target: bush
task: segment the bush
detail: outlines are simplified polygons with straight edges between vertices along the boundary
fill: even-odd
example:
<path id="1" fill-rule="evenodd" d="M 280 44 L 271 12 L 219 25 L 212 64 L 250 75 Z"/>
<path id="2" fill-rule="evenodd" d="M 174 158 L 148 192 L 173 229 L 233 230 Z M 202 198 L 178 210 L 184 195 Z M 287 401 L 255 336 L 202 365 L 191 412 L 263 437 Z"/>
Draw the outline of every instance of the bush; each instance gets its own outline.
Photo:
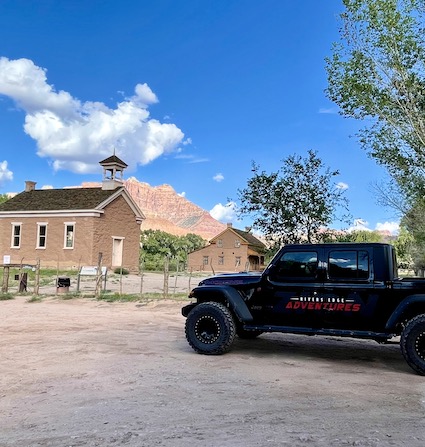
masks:
<path id="1" fill-rule="evenodd" d="M 129 271 L 128 270 L 124 268 L 119 267 L 115 269 L 114 272 L 116 274 L 128 275 L 129 273 Z"/>

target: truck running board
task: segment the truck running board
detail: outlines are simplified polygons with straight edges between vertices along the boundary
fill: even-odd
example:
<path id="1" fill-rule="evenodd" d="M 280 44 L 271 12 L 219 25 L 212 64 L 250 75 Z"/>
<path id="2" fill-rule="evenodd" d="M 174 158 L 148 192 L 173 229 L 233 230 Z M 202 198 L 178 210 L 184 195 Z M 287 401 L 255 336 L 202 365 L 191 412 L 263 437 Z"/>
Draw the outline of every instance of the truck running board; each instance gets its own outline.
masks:
<path id="1" fill-rule="evenodd" d="M 309 335 L 325 335 L 332 336 L 349 337 L 367 339 L 372 339 L 381 342 L 391 339 L 396 334 L 388 333 L 354 330 L 332 329 L 324 329 L 303 327 L 260 325 L 244 325 L 243 328 L 248 331 L 276 332 Z"/>

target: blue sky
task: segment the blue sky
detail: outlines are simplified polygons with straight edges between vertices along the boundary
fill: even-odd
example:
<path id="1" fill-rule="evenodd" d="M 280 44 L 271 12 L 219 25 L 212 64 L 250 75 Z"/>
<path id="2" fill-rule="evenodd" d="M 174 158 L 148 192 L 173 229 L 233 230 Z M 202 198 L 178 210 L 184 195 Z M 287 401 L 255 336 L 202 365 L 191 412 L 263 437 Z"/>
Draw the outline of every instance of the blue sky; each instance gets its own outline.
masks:
<path id="1" fill-rule="evenodd" d="M 25 180 L 37 181 L 37 187 L 50 186 L 56 188 L 101 180 L 102 172 L 98 162 L 115 152 L 130 166 L 125 174 L 154 186 L 166 183 L 220 220 L 238 225 L 229 203 L 246 184 L 253 160 L 268 172 L 279 169 L 282 159 L 293 153 L 305 155 L 309 149 L 316 150 L 327 165 L 340 171 L 337 181 L 344 185 L 353 217 L 367 222 L 368 228 L 396 228 L 396 219 L 390 210 L 378 206 L 370 185 L 385 177 L 385 172 L 359 148 L 354 135 L 361 124 L 339 116 L 337 107 L 326 98 L 324 91 L 327 85 L 324 59 L 331 54 L 331 44 L 338 39 L 338 14 L 342 9 L 341 0 L 261 0 L 123 0 L 119 2 L 110 0 L 41 0 L 37 1 L 3 0 L 0 6 L 0 193 L 23 191 Z"/>

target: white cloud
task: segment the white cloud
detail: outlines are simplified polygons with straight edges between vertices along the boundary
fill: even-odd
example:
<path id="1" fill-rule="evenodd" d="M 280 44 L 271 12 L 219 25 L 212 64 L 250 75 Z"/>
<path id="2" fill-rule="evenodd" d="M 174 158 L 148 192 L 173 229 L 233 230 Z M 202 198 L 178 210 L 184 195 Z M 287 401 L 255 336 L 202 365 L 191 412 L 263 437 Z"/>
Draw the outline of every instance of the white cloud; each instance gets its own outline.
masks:
<path id="1" fill-rule="evenodd" d="M 368 227 L 369 223 L 363 219 L 359 218 L 356 219 L 354 219 L 353 226 L 352 226 L 347 230 L 348 232 L 357 231 L 373 231 Z"/>
<path id="2" fill-rule="evenodd" d="M 397 235 L 399 231 L 399 223 L 397 222 L 386 222 L 382 223 L 377 223 L 376 228 L 376 230 L 381 231 L 386 231 L 390 232 L 391 235 Z"/>
<path id="3" fill-rule="evenodd" d="M 319 110 L 319 114 L 337 114 L 338 112 L 339 111 L 335 108 L 320 108 Z"/>
<path id="4" fill-rule="evenodd" d="M 72 97 L 68 92 L 55 90 L 53 86 L 47 83 L 46 70 L 35 65 L 31 60 L 26 59 L 10 60 L 1 56 L 0 61 L 0 94 L 10 98 L 26 112 L 24 131 L 37 142 L 39 156 L 51 159 L 55 170 L 68 170 L 79 173 L 98 172 L 99 168 L 98 162 L 103 158 L 110 156 L 114 147 L 117 155 L 121 158 L 133 169 L 139 164 L 146 164 L 166 153 L 173 152 L 184 139 L 184 134 L 175 124 L 163 123 L 151 118 L 147 106 L 159 101 L 147 84 L 136 84 L 134 95 L 118 103 L 115 108 L 110 108 L 101 102 L 82 102 Z"/>
<path id="5" fill-rule="evenodd" d="M 221 203 L 216 204 L 210 211 L 211 216 L 215 219 L 225 223 L 230 223 L 237 219 L 236 212 L 236 205 L 234 202 L 230 202 L 223 206 Z"/>
<path id="6" fill-rule="evenodd" d="M 338 184 L 337 182 L 336 188 L 338 189 L 345 190 L 349 188 L 348 184 L 343 182 L 339 182 Z"/>
<path id="7" fill-rule="evenodd" d="M 188 162 L 192 164 L 197 163 L 201 163 L 207 162 L 211 161 L 207 158 L 194 158 Z"/>
<path id="8" fill-rule="evenodd" d="M 158 99 L 156 95 L 152 91 L 149 86 L 145 83 L 143 84 L 137 84 L 135 90 L 136 96 L 133 98 L 140 104 L 146 106 L 149 104 L 157 103 Z"/>
<path id="9" fill-rule="evenodd" d="M 43 190 L 47 190 L 54 189 L 52 185 L 44 185 L 40 188 Z"/>
<path id="10" fill-rule="evenodd" d="M 178 196 L 182 197 L 186 197 L 186 192 L 182 191 L 184 192 L 178 193 Z"/>
<path id="11" fill-rule="evenodd" d="M 8 162 L 6 161 L 4 161 L 0 163 L 0 186 L 1 186 L 8 181 L 14 180 L 13 179 L 13 172 L 8 169 Z"/>
<path id="12" fill-rule="evenodd" d="M 390 222 L 386 221 L 385 223 L 377 223 L 374 230 L 379 231 L 388 232 L 392 235 L 397 235 L 399 231 L 399 222 Z M 353 226 L 348 229 L 349 232 L 356 231 L 373 231 L 369 226 L 369 222 L 359 218 L 354 220 Z"/>
<path id="13" fill-rule="evenodd" d="M 224 176 L 220 173 L 217 173 L 214 177 L 213 175 L 213 180 L 217 182 L 220 182 L 224 180 Z"/>

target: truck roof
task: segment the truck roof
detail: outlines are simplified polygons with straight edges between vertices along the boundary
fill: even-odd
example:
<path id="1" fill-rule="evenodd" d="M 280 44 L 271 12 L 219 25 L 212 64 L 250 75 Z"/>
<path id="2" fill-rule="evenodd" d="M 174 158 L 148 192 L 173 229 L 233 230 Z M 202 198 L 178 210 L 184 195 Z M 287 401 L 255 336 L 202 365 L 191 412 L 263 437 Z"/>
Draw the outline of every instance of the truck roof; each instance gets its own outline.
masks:
<path id="1" fill-rule="evenodd" d="M 321 243 L 299 244 L 288 244 L 283 247 L 288 248 L 305 249 L 310 247 L 331 248 L 336 248 L 334 247 L 343 248 L 358 248 L 362 246 L 373 247 L 392 247 L 392 245 L 388 243 L 368 242 L 336 242 L 332 243 Z"/>

